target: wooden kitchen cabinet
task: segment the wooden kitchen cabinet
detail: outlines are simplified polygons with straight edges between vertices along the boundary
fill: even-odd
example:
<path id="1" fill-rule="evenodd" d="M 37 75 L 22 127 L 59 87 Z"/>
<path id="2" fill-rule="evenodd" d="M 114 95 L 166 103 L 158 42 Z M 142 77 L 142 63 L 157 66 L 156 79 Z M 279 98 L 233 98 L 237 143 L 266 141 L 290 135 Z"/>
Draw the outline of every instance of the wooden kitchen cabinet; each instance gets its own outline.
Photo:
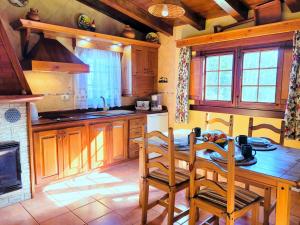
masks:
<path id="1" fill-rule="evenodd" d="M 130 59 L 122 60 L 122 95 L 127 96 L 144 97 L 157 92 L 157 83 L 158 77 L 157 79 L 158 61 L 158 50 L 154 48 L 145 47 L 137 46 L 127 46 L 124 51 L 126 52 L 126 57 L 130 57 Z"/>
<path id="2" fill-rule="evenodd" d="M 90 134 L 91 136 L 90 141 L 91 157 L 90 155 L 91 161 L 91 165 L 92 169 L 104 166 L 113 164 L 127 159 L 128 139 L 128 122 L 125 120 L 118 121 L 114 121 L 109 123 L 103 123 L 95 124 L 90 126 Z"/>
<path id="3" fill-rule="evenodd" d="M 62 139 L 61 135 L 58 130 L 51 130 L 42 132 L 34 133 L 34 145 L 35 163 L 36 183 L 39 184 L 44 182 L 48 182 L 62 177 L 63 161 L 61 160 L 62 156 Z"/>
<path id="4" fill-rule="evenodd" d="M 104 166 L 105 165 L 108 158 L 109 147 L 110 131 L 111 124 L 109 123 L 99 123 L 90 126 L 90 152 L 91 168 L 93 169 Z"/>
<path id="5" fill-rule="evenodd" d="M 63 130 L 63 140 L 62 138 L 63 144 L 63 169 L 64 177 L 80 173 L 84 171 L 84 170 L 88 168 L 88 149 L 86 140 L 86 136 L 85 127 L 76 127 L 72 128 L 68 128 Z"/>
<path id="6" fill-rule="evenodd" d="M 111 132 L 111 141 L 112 145 L 110 151 L 110 157 L 109 164 L 113 164 L 124 160 L 127 159 L 128 139 L 128 122 L 126 121 L 116 121 L 112 123 Z"/>
<path id="7" fill-rule="evenodd" d="M 34 140 L 35 170 L 36 184 L 46 183 L 54 180 L 76 174 L 82 172 L 88 168 L 87 154 L 87 147 L 85 127 L 83 126 L 81 127 L 77 127 L 55 130 L 43 131 L 39 132 L 35 132 L 33 136 Z"/>
<path id="8" fill-rule="evenodd" d="M 142 136 L 142 128 L 146 123 L 146 122 L 145 118 L 135 118 L 137 119 L 133 119 L 129 120 L 129 158 L 134 159 L 132 158 L 137 158 L 139 155 L 139 145 L 134 142 L 134 139 L 143 137 Z"/>

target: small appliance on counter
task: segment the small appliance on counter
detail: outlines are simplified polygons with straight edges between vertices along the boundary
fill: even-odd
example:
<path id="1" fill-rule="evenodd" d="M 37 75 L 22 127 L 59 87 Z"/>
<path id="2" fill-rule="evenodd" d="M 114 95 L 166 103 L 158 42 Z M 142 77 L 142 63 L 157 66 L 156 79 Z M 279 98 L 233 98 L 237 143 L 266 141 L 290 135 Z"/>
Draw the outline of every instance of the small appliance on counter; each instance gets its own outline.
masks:
<path id="1" fill-rule="evenodd" d="M 136 104 L 136 110 L 144 111 L 148 111 L 150 108 L 150 101 L 137 101 Z"/>
<path id="2" fill-rule="evenodd" d="M 154 94 L 156 95 L 152 95 L 151 98 L 151 111 L 162 111 L 162 95 L 160 94 Z"/>

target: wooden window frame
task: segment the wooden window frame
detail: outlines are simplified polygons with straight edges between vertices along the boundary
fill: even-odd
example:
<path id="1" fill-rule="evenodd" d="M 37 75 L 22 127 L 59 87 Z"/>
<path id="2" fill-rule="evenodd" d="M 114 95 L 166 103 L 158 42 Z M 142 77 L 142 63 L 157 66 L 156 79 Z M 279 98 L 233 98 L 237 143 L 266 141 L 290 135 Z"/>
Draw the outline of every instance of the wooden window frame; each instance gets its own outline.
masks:
<path id="1" fill-rule="evenodd" d="M 204 63 L 200 64 L 204 67 L 196 70 L 201 72 L 201 80 L 201 87 L 198 95 L 189 96 L 195 101 L 189 108 L 192 110 L 215 112 L 224 113 L 228 113 L 257 116 L 277 118 L 283 118 L 284 112 L 284 106 L 281 101 L 282 86 L 283 74 L 284 50 L 291 46 L 291 41 L 286 42 L 280 42 L 268 44 L 264 44 L 260 43 L 257 45 L 245 46 L 228 48 L 218 49 L 213 49 L 206 51 L 197 51 L 195 57 L 201 59 Z M 241 101 L 242 75 L 243 52 L 266 50 L 269 49 L 279 49 L 278 60 L 277 74 L 275 103 L 269 103 L 243 102 Z M 205 75 L 206 71 L 205 67 L 205 57 L 213 55 L 225 55 L 232 52 L 234 56 L 233 60 L 234 66 L 233 65 L 232 96 L 232 102 L 218 101 L 211 101 L 205 100 Z"/>
<path id="2" fill-rule="evenodd" d="M 234 101 L 233 103 L 234 95 L 233 96 L 234 88 L 234 84 L 235 66 L 235 51 L 231 51 L 233 50 L 229 51 L 228 51 L 220 53 L 213 53 L 205 54 L 204 59 L 203 78 L 202 86 L 203 90 L 202 95 L 203 96 L 202 99 L 203 104 L 208 105 L 215 106 L 213 105 L 224 106 L 234 106 Z M 206 94 L 206 58 L 212 56 L 218 56 L 220 57 L 224 55 L 228 55 L 231 54 L 233 55 L 232 74 L 232 81 L 231 88 L 232 86 L 231 97 L 231 101 L 209 100 L 205 100 Z M 220 70 L 217 70 L 218 74 L 218 78 L 220 78 L 219 76 Z M 216 85 L 219 89 L 219 85 L 220 84 Z"/>
<path id="3" fill-rule="evenodd" d="M 271 109 L 280 109 L 280 105 L 281 85 L 283 73 L 283 56 L 284 52 L 282 47 L 278 46 L 280 47 L 270 47 L 260 48 L 244 49 L 240 49 L 239 55 L 238 66 L 238 72 L 236 77 L 237 83 L 239 85 L 236 86 L 237 92 L 236 99 L 237 97 L 237 107 L 243 108 L 262 109 L 268 108 Z M 274 49 L 278 49 L 278 59 L 277 66 L 276 85 L 275 102 L 273 103 L 251 102 L 246 102 L 242 101 L 242 87 L 243 65 L 243 55 L 247 52 L 255 52 L 268 50 L 272 50 Z"/>

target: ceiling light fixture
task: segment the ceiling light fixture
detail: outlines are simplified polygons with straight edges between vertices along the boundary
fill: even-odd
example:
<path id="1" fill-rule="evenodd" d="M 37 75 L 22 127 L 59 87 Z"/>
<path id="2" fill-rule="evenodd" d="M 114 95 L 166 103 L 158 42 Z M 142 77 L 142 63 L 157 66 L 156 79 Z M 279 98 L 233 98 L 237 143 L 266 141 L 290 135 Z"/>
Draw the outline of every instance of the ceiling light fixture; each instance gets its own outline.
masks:
<path id="1" fill-rule="evenodd" d="M 181 0 L 160 0 L 155 3 L 148 8 L 148 12 L 157 17 L 167 18 L 174 19 L 182 16 L 185 14 L 185 10 L 182 5 L 180 1 Z"/>

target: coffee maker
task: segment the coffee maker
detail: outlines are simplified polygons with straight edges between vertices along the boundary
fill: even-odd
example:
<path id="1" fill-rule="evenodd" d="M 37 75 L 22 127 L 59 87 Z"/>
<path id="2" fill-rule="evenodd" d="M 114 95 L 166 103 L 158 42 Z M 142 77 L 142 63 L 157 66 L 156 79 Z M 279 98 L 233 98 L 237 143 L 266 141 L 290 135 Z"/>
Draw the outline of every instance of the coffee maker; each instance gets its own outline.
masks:
<path id="1" fill-rule="evenodd" d="M 154 94 L 156 95 L 151 95 L 151 111 L 162 111 L 162 95 L 160 94 Z"/>

